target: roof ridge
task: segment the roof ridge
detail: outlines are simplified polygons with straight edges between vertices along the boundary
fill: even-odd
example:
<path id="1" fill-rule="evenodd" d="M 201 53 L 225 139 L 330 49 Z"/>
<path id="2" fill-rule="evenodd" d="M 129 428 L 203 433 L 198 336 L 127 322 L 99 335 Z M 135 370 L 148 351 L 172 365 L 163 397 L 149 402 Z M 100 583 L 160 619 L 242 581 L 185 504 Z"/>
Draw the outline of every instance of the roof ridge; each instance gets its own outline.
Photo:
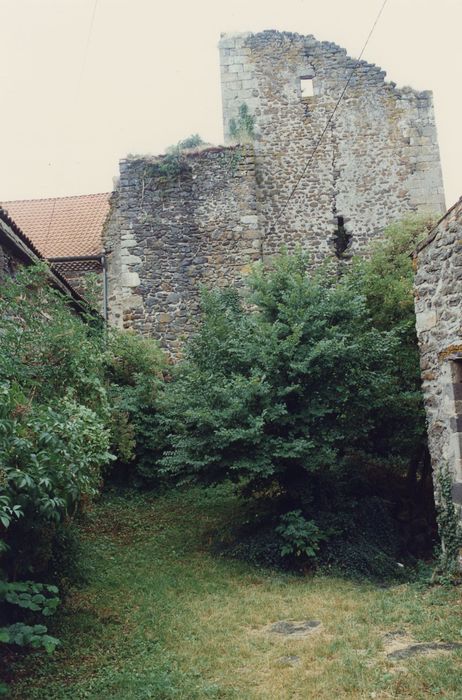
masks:
<path id="1" fill-rule="evenodd" d="M 14 203 L 18 203 L 46 201 L 54 201 L 68 199 L 73 199 L 93 197 L 101 196 L 105 195 L 110 196 L 114 192 L 111 191 L 107 192 L 100 192 L 87 194 L 73 195 L 68 195 L 57 197 L 31 198 L 26 199 L 0 200 L 0 204 L 1 206 Z"/>

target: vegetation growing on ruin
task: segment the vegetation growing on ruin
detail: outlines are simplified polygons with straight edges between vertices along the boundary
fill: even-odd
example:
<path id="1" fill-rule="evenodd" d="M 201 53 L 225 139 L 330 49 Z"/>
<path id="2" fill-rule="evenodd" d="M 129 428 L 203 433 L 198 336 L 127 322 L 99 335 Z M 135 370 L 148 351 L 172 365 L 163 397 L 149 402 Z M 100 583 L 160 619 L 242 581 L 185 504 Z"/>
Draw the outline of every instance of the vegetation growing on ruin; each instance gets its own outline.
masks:
<path id="1" fill-rule="evenodd" d="M 453 477 L 447 466 L 443 466 L 435 476 L 437 495 L 437 518 L 441 542 L 439 553 L 433 578 L 437 581 L 444 582 L 450 582 L 460 579 L 460 570 L 461 564 L 460 557 L 462 546 L 462 530 L 460 517 L 453 502 L 452 486 L 453 482 Z"/>
<path id="2" fill-rule="evenodd" d="M 231 137 L 238 143 L 247 143 L 252 142 L 255 136 L 255 117 L 251 114 L 247 104 L 243 102 L 239 107 L 237 119 L 231 117 L 229 124 L 229 132 Z"/>
<path id="3" fill-rule="evenodd" d="M 195 148 L 202 145 L 204 142 L 198 134 L 194 134 L 167 148 L 165 155 L 160 157 L 157 161 L 149 164 L 149 174 L 153 177 L 159 178 L 165 182 L 179 177 L 186 167 L 186 160 L 184 154 L 184 150 Z"/>

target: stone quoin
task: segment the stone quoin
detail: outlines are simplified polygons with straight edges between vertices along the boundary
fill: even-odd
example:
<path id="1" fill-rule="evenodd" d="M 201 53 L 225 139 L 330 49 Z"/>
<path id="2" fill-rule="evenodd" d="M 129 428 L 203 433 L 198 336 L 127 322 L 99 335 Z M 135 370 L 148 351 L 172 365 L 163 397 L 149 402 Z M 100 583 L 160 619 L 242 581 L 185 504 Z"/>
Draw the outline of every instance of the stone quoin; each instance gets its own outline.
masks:
<path id="1" fill-rule="evenodd" d="M 158 339 L 172 355 L 179 353 L 183 340 L 195 327 L 199 313 L 200 287 L 242 286 L 251 264 L 258 260 L 268 263 L 283 246 L 292 251 L 299 244 L 317 265 L 327 257 L 343 259 L 365 252 L 370 242 L 381 235 L 387 225 L 413 211 L 443 212 L 445 208 L 441 171 L 431 93 L 402 88 L 385 81 L 385 73 L 377 66 L 350 58 L 340 46 L 293 33 L 266 31 L 259 33 L 224 34 L 219 42 L 225 146 L 207 146 L 185 151 L 178 171 L 167 177 L 161 166 L 166 157 L 131 157 L 121 161 L 119 185 L 112 198 L 111 212 L 104 233 L 104 247 L 108 254 L 109 317 L 112 323 Z M 348 86 L 332 120 L 328 122 L 348 81 Z M 319 147 L 313 152 L 324 130 Z"/>

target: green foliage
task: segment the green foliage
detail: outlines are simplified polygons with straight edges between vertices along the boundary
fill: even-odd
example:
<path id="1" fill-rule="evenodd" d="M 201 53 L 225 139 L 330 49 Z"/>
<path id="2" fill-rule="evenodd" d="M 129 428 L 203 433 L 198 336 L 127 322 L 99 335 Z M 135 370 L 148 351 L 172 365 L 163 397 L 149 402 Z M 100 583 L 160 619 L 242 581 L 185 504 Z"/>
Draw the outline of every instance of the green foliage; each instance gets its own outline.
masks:
<path id="1" fill-rule="evenodd" d="M 166 154 L 156 162 L 150 165 L 150 175 L 158 177 L 165 181 L 171 180 L 179 177 L 186 167 L 186 162 L 184 156 L 184 150 L 198 147 L 204 143 L 202 139 L 197 133 L 178 142 L 176 145 L 169 146 L 166 150 Z"/>
<path id="2" fill-rule="evenodd" d="M 215 484 L 228 479 L 244 484 L 249 492 L 261 490 L 274 482 L 296 502 L 300 484 L 321 471 L 342 473 L 351 463 L 353 450 L 375 453 L 370 436 L 375 427 L 370 408 L 379 410 L 393 386 L 391 379 L 391 363 L 397 340 L 393 334 L 379 331 L 370 323 L 363 299 L 346 285 L 308 277 L 305 260 L 300 256 L 283 256 L 273 272 L 256 271 L 251 281 L 253 310 L 244 311 L 236 294 L 230 291 L 207 293 L 204 298 L 204 321 L 200 332 L 190 345 L 188 355 L 168 393 L 166 409 L 173 427 L 172 449 L 163 459 L 165 473 L 183 479 Z"/>
<path id="3" fill-rule="evenodd" d="M 0 623 L 9 622 L 11 608 L 19 608 L 22 614 L 31 619 L 41 616 L 49 617 L 54 614 L 59 604 L 58 590 L 56 586 L 41 584 L 33 581 L 15 582 L 0 581 Z M 44 648 L 48 653 L 52 653 L 59 643 L 58 639 L 49 635 L 47 627 L 42 624 L 27 624 L 22 621 L 15 621 L 10 624 L 3 624 L 0 628 L 0 645 L 11 645 L 28 646 L 35 649 Z M 0 692 L 6 692 L 7 686 L 0 684 Z"/>
<path id="4" fill-rule="evenodd" d="M 414 326 L 415 321 L 413 287 L 413 273 L 411 255 L 420 241 L 424 239 L 431 229 L 435 221 L 433 216 L 419 216 L 415 215 L 393 224 L 386 229 L 384 239 L 372 245 L 370 259 L 357 259 L 350 279 L 358 284 L 366 299 L 367 305 L 376 326 L 384 330 L 404 324 L 413 339 L 415 335 Z"/>
<path id="5" fill-rule="evenodd" d="M 196 133 L 180 141 L 175 148 L 179 148 L 181 150 L 195 148 L 199 146 L 203 145 L 204 142 L 200 135 Z"/>
<path id="6" fill-rule="evenodd" d="M 39 266 L 20 270 L 14 279 L 5 279 L 0 289 L 0 329 L 2 340 L 2 352 L 0 357 L 0 453 L 2 493 L 0 504 L 0 521 L 6 530 L 4 538 L 7 543 L 17 518 L 24 518 L 33 526 L 39 521 L 57 522 L 69 517 L 83 501 L 95 495 L 99 486 L 101 469 L 110 459 L 108 448 L 109 435 L 105 425 L 110 413 L 103 381 L 102 336 L 101 327 L 72 313 L 65 298 L 48 284 L 45 268 Z"/>
<path id="7" fill-rule="evenodd" d="M 112 475 L 125 482 L 130 481 L 135 485 L 147 481 L 153 483 L 156 479 L 155 464 L 160 455 L 165 439 L 160 426 L 160 418 L 158 410 L 158 400 L 164 386 L 164 376 L 167 366 L 167 359 L 155 341 L 127 332 L 110 332 L 106 357 L 106 373 L 108 381 L 108 391 L 112 408 L 112 433 L 113 447 L 118 459 L 113 469 Z"/>
<path id="8" fill-rule="evenodd" d="M 72 313 L 64 297 L 47 282 L 45 269 L 41 266 L 20 269 L 14 279 L 7 279 L 2 282 L 0 297 L 0 325 L 2 336 L 2 352 L 0 356 L 0 380 L 20 385 L 23 392 L 37 402 L 46 402 L 62 396 L 71 391 L 79 402 L 93 409 L 103 418 L 107 416 L 107 403 L 103 383 L 101 348 L 102 338 L 102 327 L 89 315 L 85 320 Z"/>
<path id="9" fill-rule="evenodd" d="M 52 579 L 61 583 L 65 574 L 65 562 L 75 549 L 64 552 L 70 541 L 66 534 L 72 520 L 99 491 L 102 470 L 112 457 L 109 451 L 109 407 L 104 381 L 103 351 L 105 342 L 102 325 L 90 311 L 80 316 L 72 311 L 65 296 L 51 286 L 44 265 L 19 270 L 14 279 L 3 279 L 0 289 L 0 334 L 2 341 L 0 366 L 0 617 L 11 625 L 2 628 L 2 640 L 9 644 L 27 644 L 52 650 L 57 643 L 42 625 L 36 625 L 34 616 L 51 614 L 57 605 L 56 588 L 48 585 Z M 23 576 L 29 578 L 45 574 L 45 583 L 17 580 Z M 18 619 L 18 613 L 11 613 L 15 606 L 26 619 Z"/>
<path id="10" fill-rule="evenodd" d="M 49 616 L 53 614 L 59 604 L 58 589 L 56 586 L 33 582 L 34 581 L 12 582 L 0 581 L 0 602 L 4 602 L 35 612 L 39 612 L 45 616 Z"/>
<path id="11" fill-rule="evenodd" d="M 355 259 L 352 269 L 345 274 L 344 282 L 364 298 L 367 310 L 374 327 L 381 332 L 393 332 L 397 340 L 391 378 L 395 388 L 385 397 L 381 408 L 381 420 L 378 424 L 379 429 L 374 436 L 378 456 L 387 464 L 394 463 L 396 468 L 402 472 L 415 469 L 416 464 L 422 470 L 427 441 L 425 418 L 421 389 L 420 360 L 415 325 L 413 286 L 413 274 L 411 254 L 420 240 L 426 236 L 433 223 L 433 218 L 413 216 L 387 228 L 384 240 L 373 244 L 370 259 Z"/>
<path id="12" fill-rule="evenodd" d="M 79 279 L 78 290 L 92 309 L 101 309 L 102 285 L 101 275 L 95 272 L 87 272 Z"/>
<path id="13" fill-rule="evenodd" d="M 299 557 L 303 555 L 308 558 L 315 558 L 319 550 L 321 542 L 327 538 L 326 534 L 322 532 L 313 520 L 307 520 L 303 517 L 301 509 L 297 509 L 281 516 L 281 524 L 276 528 L 276 532 L 280 535 L 284 543 L 281 549 L 282 556 L 294 556 Z"/>
<path id="14" fill-rule="evenodd" d="M 261 505 L 261 494 L 272 504 L 272 516 L 254 527 L 261 528 L 262 544 L 268 552 L 283 546 L 286 558 L 315 559 L 330 567 L 334 565 L 330 555 L 335 550 L 341 572 L 389 577 L 396 576 L 406 535 L 404 526 L 398 529 L 390 514 L 400 514 L 403 498 L 412 503 L 413 512 L 427 509 L 422 496 L 429 482 L 425 472 L 426 431 L 421 392 L 412 291 L 412 265 L 409 255 L 426 223 L 416 219 L 391 228 L 384 242 L 376 245 L 369 259 L 356 262 L 338 278 L 327 269 L 312 273 L 303 255 L 282 255 L 270 272 L 257 266 L 250 280 L 251 293 L 245 306 L 234 290 L 203 292 L 203 323 L 160 401 L 161 418 L 171 441 L 161 460 L 162 474 L 181 483 L 219 484 L 228 480 L 237 483 L 246 497 Z M 368 504 L 375 504 L 389 524 L 392 543 L 381 541 L 381 525 L 372 527 L 373 518 Z M 283 513 L 292 513 L 288 522 L 279 520 Z M 254 542 L 260 535 L 245 533 Z M 282 544 L 284 525 L 289 533 Z"/>
<path id="15" fill-rule="evenodd" d="M 122 332 L 112 331 L 109 338 L 106 362 L 108 377 L 112 383 L 122 386 L 134 386 L 143 378 L 158 377 L 166 366 L 166 356 L 155 341 L 135 334 L 131 332 Z"/>
<path id="16" fill-rule="evenodd" d="M 434 575 L 434 579 L 443 582 L 452 582 L 456 576 L 460 576 L 461 570 L 462 528 L 459 515 L 453 502 L 452 492 L 453 478 L 446 463 L 440 469 L 435 476 L 438 494 L 437 505 L 437 520 L 441 543 Z"/>
<path id="17" fill-rule="evenodd" d="M 11 524 L 13 517 L 37 516 L 48 521 L 58 521 L 70 513 L 81 500 L 91 498 L 97 493 L 100 482 L 100 471 L 110 458 L 108 450 L 108 432 L 94 411 L 66 396 L 59 401 L 43 405 L 31 403 L 18 386 L 7 383 L 0 384 L 0 460 L 4 493 L 0 513 L 0 521 L 7 529 Z"/>
<path id="18" fill-rule="evenodd" d="M 59 640 L 47 634 L 47 627 L 43 625 L 34 625 L 32 626 L 19 622 L 6 627 L 0 628 L 0 643 L 11 644 L 15 644 L 21 646 L 29 646 L 35 649 L 41 648 L 45 649 L 48 653 L 52 653 L 59 644 Z"/>
<path id="19" fill-rule="evenodd" d="M 243 143 L 251 142 L 255 136 L 255 118 L 249 111 L 248 104 L 244 103 L 240 105 L 237 119 L 231 117 L 229 124 L 229 128 L 230 136 L 238 142 Z"/>

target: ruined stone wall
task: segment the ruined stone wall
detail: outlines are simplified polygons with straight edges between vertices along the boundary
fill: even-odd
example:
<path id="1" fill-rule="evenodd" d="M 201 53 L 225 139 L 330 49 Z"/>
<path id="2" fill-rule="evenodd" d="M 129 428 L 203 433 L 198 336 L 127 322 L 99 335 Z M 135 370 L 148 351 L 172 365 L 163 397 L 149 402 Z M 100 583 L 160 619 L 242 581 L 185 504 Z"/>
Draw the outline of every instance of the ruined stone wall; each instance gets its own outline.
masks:
<path id="1" fill-rule="evenodd" d="M 121 162 L 119 187 L 106 230 L 104 244 L 109 253 L 109 292 L 110 320 L 117 325 L 157 338 L 174 354 L 178 353 L 183 337 L 194 330 L 199 310 L 201 284 L 211 288 L 235 284 L 240 285 L 250 263 L 261 257 L 261 243 L 258 225 L 256 181 L 252 146 L 208 148 L 184 154 L 180 172 L 173 176 L 165 176 L 159 169 L 162 158 L 133 158 Z"/>
<path id="2" fill-rule="evenodd" d="M 431 94 L 406 88 L 401 90 L 384 80 L 385 72 L 362 60 L 355 71 L 340 105 L 307 172 L 302 178 L 288 206 L 284 207 L 331 115 L 356 62 L 347 55 L 345 50 L 332 43 L 318 41 L 312 36 L 267 31 L 257 34 L 224 34 L 220 42 L 220 51 L 224 128 L 226 143 L 232 143 L 235 137 L 230 133 L 231 120 L 239 121 L 239 107 L 245 103 L 256 121 L 254 142 L 259 193 L 259 210 L 264 233 L 263 248 L 265 256 L 277 253 L 283 243 L 290 249 L 300 242 L 317 260 L 334 253 L 334 234 L 338 216 L 344 217 L 347 234 L 351 235 L 350 253 L 363 251 L 373 237 L 380 235 L 389 223 L 402 217 L 406 211 L 419 209 L 441 213 L 445 210 L 442 180 Z M 302 97 L 300 77 L 311 77 L 314 93 L 312 97 Z"/>
<path id="3" fill-rule="evenodd" d="M 110 320 L 117 324 L 160 339 L 176 355 L 183 338 L 195 328 L 199 305 L 199 288 L 242 283 L 242 271 L 256 258 L 266 263 L 285 246 L 292 251 L 298 243 L 309 252 L 314 264 L 334 255 L 342 258 L 367 251 L 371 241 L 391 222 L 402 218 L 408 211 L 444 212 L 444 198 L 431 94 L 406 88 L 400 90 L 384 80 L 384 71 L 363 61 L 358 64 L 335 44 L 317 41 L 314 37 L 270 31 L 257 34 L 224 35 L 220 42 L 224 128 L 227 144 L 239 141 L 245 145 L 200 149 L 183 155 L 181 172 L 166 177 L 161 166 L 167 159 L 144 157 L 121 161 L 120 183 L 105 230 L 104 246 L 109 252 L 109 294 Z M 255 122 L 254 133 L 231 134 L 232 121 L 240 127 L 240 106 L 245 105 Z M 349 86 L 309 168 L 303 171 L 349 79 Z M 301 78 L 312 78 L 313 96 L 302 96 Z"/>
<path id="4" fill-rule="evenodd" d="M 421 355 L 421 367 L 425 407 L 427 416 L 430 453 L 434 471 L 438 471 L 445 463 L 450 467 L 454 481 L 453 495 L 455 503 L 462 504 L 462 198 L 444 217 L 415 256 L 415 295 L 416 323 Z"/>

